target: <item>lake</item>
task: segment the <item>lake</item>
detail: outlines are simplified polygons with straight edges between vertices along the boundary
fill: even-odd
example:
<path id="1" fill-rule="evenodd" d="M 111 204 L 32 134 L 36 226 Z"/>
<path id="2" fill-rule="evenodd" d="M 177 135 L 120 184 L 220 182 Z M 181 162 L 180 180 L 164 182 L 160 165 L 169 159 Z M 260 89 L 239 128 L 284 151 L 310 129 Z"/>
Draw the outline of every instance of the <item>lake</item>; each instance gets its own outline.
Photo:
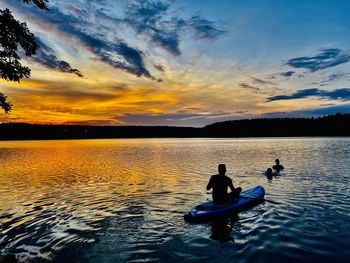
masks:
<path id="1" fill-rule="evenodd" d="M 0 252 L 3 259 L 12 260 L 11 255 L 16 255 L 17 262 L 259 262 L 348 262 L 350 255 L 350 138 L 253 138 L 249 139 L 127 139 L 32 141 L 0 141 Z M 205 188 L 210 176 L 217 172 L 218 163 L 226 163 L 228 175 L 233 179 L 234 185 L 245 189 L 258 185 L 263 186 L 266 191 L 265 202 L 245 212 L 205 224 L 186 223 L 182 216 L 194 206 L 211 198 Z M 265 170 L 273 165 L 277 157 L 286 168 L 281 175 L 269 180 L 262 174 Z"/>

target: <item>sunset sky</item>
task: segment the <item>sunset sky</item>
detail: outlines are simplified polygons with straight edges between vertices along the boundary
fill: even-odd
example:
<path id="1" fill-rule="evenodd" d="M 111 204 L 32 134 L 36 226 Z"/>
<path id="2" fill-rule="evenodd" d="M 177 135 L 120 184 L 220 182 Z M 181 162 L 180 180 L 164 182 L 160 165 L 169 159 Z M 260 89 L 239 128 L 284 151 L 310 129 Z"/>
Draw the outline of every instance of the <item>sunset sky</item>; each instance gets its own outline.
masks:
<path id="1" fill-rule="evenodd" d="M 261 117 L 285 117 L 316 116 L 341 112 L 350 113 L 350 1 L 252 0 L 155 1 L 81 0 L 70 1 L 50 0 L 48 12 L 16 0 L 0 0 L 0 9 L 10 8 L 17 20 L 26 21 L 41 47 L 37 54 L 30 58 L 23 57 L 22 62 L 31 68 L 31 77 L 18 83 L 1 80 L 0 92 L 6 94 L 13 105 L 13 110 L 8 114 L 0 112 L 0 122 L 58 123 L 104 125 L 158 125 L 201 126 L 222 120 Z"/>

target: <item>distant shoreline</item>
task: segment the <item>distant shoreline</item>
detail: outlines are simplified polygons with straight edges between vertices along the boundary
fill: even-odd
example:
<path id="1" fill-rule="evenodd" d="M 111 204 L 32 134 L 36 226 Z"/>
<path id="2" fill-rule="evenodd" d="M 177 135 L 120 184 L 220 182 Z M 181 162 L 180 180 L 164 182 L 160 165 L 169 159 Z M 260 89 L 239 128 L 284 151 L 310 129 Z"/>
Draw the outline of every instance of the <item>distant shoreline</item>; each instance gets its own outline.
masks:
<path id="1" fill-rule="evenodd" d="M 318 118 L 295 118 L 261 119 L 238 120 L 219 122 L 201 128 L 189 127 L 155 126 L 110 126 L 56 125 L 29 124 L 23 123 L 6 123 L 0 124 L 0 141 L 21 140 L 47 140 L 70 139 L 108 139 L 155 138 L 247 138 L 304 137 L 345 137 L 350 136 L 350 114 L 337 114 Z"/>
<path id="2" fill-rule="evenodd" d="M 239 139 L 296 139 L 301 138 L 299 139 L 306 138 L 304 139 L 321 138 L 350 138 L 350 135 L 340 136 L 334 136 L 330 135 L 328 136 L 274 136 L 276 137 L 270 136 L 259 136 L 261 137 L 256 136 L 252 137 L 115 137 L 107 138 L 109 137 L 101 138 L 44 138 L 28 139 L 24 138 L 20 139 L 0 139 L 0 142 L 23 141 L 58 141 L 63 140 L 61 141 L 78 140 L 123 140 L 128 139 L 132 140 L 143 139 L 150 139 L 148 140 L 157 139 L 216 139 L 220 140 Z"/>

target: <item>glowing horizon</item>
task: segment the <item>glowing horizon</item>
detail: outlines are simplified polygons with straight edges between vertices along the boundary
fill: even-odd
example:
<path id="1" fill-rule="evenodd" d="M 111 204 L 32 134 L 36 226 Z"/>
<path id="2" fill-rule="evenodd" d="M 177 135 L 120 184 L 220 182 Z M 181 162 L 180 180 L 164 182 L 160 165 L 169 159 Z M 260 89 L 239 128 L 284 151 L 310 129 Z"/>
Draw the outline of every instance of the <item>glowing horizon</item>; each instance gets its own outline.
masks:
<path id="1" fill-rule="evenodd" d="M 0 9 L 9 8 L 18 20 L 27 22 L 28 26 L 38 39 L 41 49 L 34 58 L 23 58 L 22 62 L 31 68 L 31 78 L 22 80 L 20 84 L 1 80 L 0 91 L 7 95 L 14 106 L 10 114 L 0 113 L 0 122 L 19 122 L 60 124 L 201 126 L 223 120 L 259 117 L 308 116 L 350 112 L 350 55 L 349 51 L 350 21 L 347 17 L 350 3 L 343 1 L 320 1 L 316 3 L 259 1 L 246 1 L 241 3 L 230 1 L 208 1 L 201 3 L 194 1 L 141 1 L 77 1 L 73 3 L 51 0 L 48 12 L 17 1 L 5 0 L 0 3 Z"/>

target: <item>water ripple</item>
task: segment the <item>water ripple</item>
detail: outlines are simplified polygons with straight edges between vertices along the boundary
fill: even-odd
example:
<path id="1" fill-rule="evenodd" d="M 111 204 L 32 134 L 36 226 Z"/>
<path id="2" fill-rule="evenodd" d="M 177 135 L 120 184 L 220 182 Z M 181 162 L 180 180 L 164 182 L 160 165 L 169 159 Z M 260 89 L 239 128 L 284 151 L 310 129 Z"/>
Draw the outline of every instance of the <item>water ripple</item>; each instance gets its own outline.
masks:
<path id="1" fill-rule="evenodd" d="M 350 162 L 350 140 L 346 138 L 327 139 L 196 139 L 90 140 L 19 142 L 0 142 L 0 261 L 39 262 L 202 262 L 282 262 L 324 262 L 328 261 L 347 262 L 350 255 L 349 243 L 350 189 L 348 185 Z M 262 184 L 266 190 L 266 201 L 260 205 L 238 215 L 204 224 L 190 224 L 183 221 L 183 214 L 193 206 L 210 198 L 206 193 L 205 187 L 210 175 L 216 172 L 216 165 L 222 162 L 226 163 L 229 175 L 234 179 L 234 184 L 246 188 Z M 277 156 L 281 158 L 287 169 L 278 177 L 268 180 L 262 174 Z"/>

